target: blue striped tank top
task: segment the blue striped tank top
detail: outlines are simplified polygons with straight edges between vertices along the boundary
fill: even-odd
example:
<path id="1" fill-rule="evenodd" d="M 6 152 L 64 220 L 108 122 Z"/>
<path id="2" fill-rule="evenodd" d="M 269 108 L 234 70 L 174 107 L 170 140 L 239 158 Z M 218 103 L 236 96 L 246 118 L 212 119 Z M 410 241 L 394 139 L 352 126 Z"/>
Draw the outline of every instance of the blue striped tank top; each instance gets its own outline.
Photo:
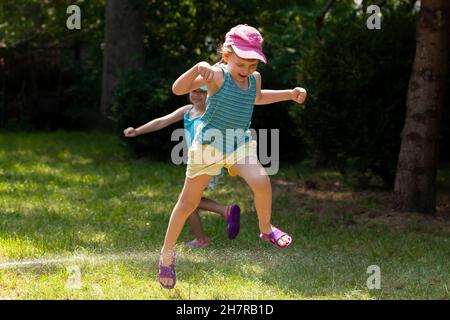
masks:
<path id="1" fill-rule="evenodd" d="M 253 74 L 248 77 L 249 85 L 248 90 L 243 90 L 237 86 L 229 73 L 226 64 L 220 64 L 219 67 L 224 71 L 224 80 L 221 87 L 212 96 L 208 96 L 206 100 L 206 110 L 200 119 L 194 139 L 194 141 L 203 144 L 209 144 L 224 153 L 229 153 L 235 151 L 238 147 L 251 139 L 251 134 L 249 130 L 256 94 L 256 80 Z"/>
<path id="2" fill-rule="evenodd" d="M 195 107 L 192 104 L 188 111 L 184 114 L 184 121 L 185 137 L 188 148 L 191 147 L 192 141 L 194 137 L 196 128 L 198 126 L 201 115 L 192 119 L 190 119 L 190 114 L 191 110 Z"/>

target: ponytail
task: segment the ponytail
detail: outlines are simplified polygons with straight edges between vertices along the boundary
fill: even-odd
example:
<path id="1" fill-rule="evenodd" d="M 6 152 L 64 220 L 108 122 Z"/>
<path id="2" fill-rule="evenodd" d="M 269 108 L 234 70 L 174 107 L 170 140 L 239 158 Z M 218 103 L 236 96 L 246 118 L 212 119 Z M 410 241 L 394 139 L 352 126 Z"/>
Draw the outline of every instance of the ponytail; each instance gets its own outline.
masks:
<path id="1" fill-rule="evenodd" d="M 224 46 L 223 44 L 220 44 L 217 51 L 218 55 L 221 58 L 213 65 L 217 65 L 225 62 L 223 58 L 223 53 L 225 52 L 229 52 L 229 53 L 233 52 L 233 51 L 232 47 L 228 45 Z"/>

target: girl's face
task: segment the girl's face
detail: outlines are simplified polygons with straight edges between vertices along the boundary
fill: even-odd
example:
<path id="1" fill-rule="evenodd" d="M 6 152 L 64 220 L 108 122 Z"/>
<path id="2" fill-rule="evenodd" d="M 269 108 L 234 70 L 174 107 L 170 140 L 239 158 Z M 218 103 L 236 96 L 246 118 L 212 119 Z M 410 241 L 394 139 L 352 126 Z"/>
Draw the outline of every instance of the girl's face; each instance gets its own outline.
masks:
<path id="1" fill-rule="evenodd" d="M 249 75 L 256 71 L 258 64 L 259 60 L 255 59 L 243 59 L 238 56 L 233 52 L 224 52 L 224 57 L 223 55 L 224 60 L 228 65 L 228 69 L 233 79 L 237 82 L 242 83 L 246 83 Z"/>
<path id="2" fill-rule="evenodd" d="M 191 103 L 192 103 L 198 106 L 202 106 L 205 105 L 206 100 L 207 92 L 200 89 L 196 89 L 196 90 L 190 92 L 189 96 Z"/>

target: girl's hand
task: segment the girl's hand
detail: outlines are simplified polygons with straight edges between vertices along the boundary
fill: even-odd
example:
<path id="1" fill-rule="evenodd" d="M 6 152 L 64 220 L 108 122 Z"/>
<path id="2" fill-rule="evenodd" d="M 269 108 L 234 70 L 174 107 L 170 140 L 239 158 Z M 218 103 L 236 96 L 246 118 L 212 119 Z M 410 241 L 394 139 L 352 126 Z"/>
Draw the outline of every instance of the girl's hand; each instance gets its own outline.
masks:
<path id="1" fill-rule="evenodd" d="M 202 61 L 204 62 L 200 62 L 197 67 L 198 69 L 198 73 L 203 77 L 206 82 L 211 82 L 214 76 L 214 71 L 209 63 Z"/>
<path id="2" fill-rule="evenodd" d="M 125 128 L 124 133 L 125 137 L 129 137 L 128 138 L 132 137 L 136 137 L 138 134 L 136 129 L 132 127 L 130 127 L 126 129 Z"/>
<path id="3" fill-rule="evenodd" d="M 307 95 L 307 91 L 303 88 L 299 87 L 297 87 L 291 90 L 291 99 L 296 102 L 300 104 L 303 104 L 306 99 Z"/>

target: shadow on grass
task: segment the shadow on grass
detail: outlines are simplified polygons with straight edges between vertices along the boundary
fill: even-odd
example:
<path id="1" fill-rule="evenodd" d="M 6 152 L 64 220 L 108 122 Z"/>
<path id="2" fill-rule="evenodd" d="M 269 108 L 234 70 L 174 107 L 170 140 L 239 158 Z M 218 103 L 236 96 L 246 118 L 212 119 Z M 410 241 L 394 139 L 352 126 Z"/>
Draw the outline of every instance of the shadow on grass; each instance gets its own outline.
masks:
<path id="1" fill-rule="evenodd" d="M 385 286 L 386 296 L 425 296 L 430 277 L 445 283 L 450 260 L 449 239 L 417 233 L 415 229 L 392 230 L 381 225 L 369 224 L 359 217 L 375 217 L 387 211 L 388 193 L 357 193 L 341 188 L 331 190 L 311 190 L 295 183 L 279 184 L 274 178 L 274 203 L 273 224 L 294 235 L 293 247 L 281 252 L 258 239 L 257 220 L 251 193 L 247 186 L 237 179 L 228 178 L 221 190 L 211 192 L 212 196 L 225 203 L 238 202 L 243 209 L 241 233 L 232 243 L 226 239 L 223 219 L 204 217 L 206 229 L 214 244 L 206 250 L 192 252 L 180 245 L 177 249 L 180 253 L 177 268 L 179 283 L 176 293 L 162 291 L 169 298 L 194 298 L 199 296 L 215 299 L 240 298 L 245 299 L 279 297 L 367 297 L 367 266 L 380 265 L 386 277 Z M 170 213 L 183 183 L 184 168 L 162 163 L 130 163 L 117 156 L 116 151 L 107 151 L 102 142 L 91 141 L 92 135 L 78 135 L 62 134 L 56 143 L 50 142 L 35 144 L 32 139 L 22 145 L 20 141 L 13 142 L 0 156 L 3 168 L 0 172 L 3 210 L 0 214 L 0 238 L 8 256 L 20 258 L 78 252 L 92 253 L 134 251 L 159 251 L 162 244 Z M 143 272 L 145 281 L 156 281 L 157 263 L 156 258 L 154 264 L 140 263 L 138 273 Z M 432 296 L 445 296 L 441 289 L 432 292 Z M 178 243 L 188 238 L 185 229 Z M 418 282 L 417 292 L 410 284 Z M 397 292 L 401 286 L 408 293 Z M 240 289 L 245 296 L 239 297 Z"/>

